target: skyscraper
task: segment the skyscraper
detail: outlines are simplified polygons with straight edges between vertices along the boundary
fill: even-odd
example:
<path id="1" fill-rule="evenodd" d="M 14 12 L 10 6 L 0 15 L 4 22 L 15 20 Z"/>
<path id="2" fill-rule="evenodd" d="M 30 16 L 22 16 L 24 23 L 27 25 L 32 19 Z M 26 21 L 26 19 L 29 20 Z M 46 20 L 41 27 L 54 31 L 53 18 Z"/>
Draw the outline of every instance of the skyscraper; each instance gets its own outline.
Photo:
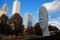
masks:
<path id="1" fill-rule="evenodd" d="M 7 15 L 8 9 L 7 3 L 6 5 L 5 3 L 1 9 L 0 7 L 0 16 L 4 15 L 3 14 Z"/>
<path id="2" fill-rule="evenodd" d="M 8 8 L 7 4 L 4 4 L 2 8 L 2 10 L 8 12 Z"/>
<path id="3" fill-rule="evenodd" d="M 33 19 L 32 21 L 33 25 L 32 26 L 36 25 L 35 24 L 35 20 L 33 16 L 32 20 Z"/>
<path id="4" fill-rule="evenodd" d="M 12 26 L 12 31 L 13 29 L 16 33 L 17 34 L 24 32 L 23 31 L 23 24 L 22 26 L 23 21 L 21 20 L 23 20 L 19 13 L 20 13 L 20 2 L 17 0 L 15 0 L 13 4 L 12 16 L 10 20 L 9 21 L 9 25 Z"/>
<path id="5" fill-rule="evenodd" d="M 17 0 L 15 0 L 13 4 L 13 6 L 12 15 L 16 13 L 20 13 L 20 2 Z"/>
<path id="6" fill-rule="evenodd" d="M 35 22 L 35 20 L 32 15 L 27 12 L 25 15 L 25 21 L 24 19 L 25 29 L 28 27 L 34 26 Z"/>

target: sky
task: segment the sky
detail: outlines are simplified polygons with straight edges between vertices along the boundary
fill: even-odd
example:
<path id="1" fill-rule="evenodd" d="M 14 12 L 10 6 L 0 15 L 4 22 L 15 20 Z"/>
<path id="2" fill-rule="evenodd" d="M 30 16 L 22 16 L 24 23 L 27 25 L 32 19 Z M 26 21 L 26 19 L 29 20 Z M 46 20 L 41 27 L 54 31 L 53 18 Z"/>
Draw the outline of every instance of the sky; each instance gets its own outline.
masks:
<path id="1" fill-rule="evenodd" d="M 41 6 L 45 6 L 48 12 L 48 23 L 54 26 L 55 26 L 60 29 L 60 0 L 19 0 L 21 4 L 20 7 L 20 14 L 23 19 L 24 22 L 24 17 L 26 13 L 27 12 L 31 14 L 32 14 L 32 15 L 35 19 L 36 23 L 39 22 L 39 16 L 38 12 L 39 14 L 39 9 Z M 13 2 L 16 0 L 0 0 L 0 7 L 1 9 L 3 5 L 6 4 L 7 4 L 8 8 L 8 15 L 7 15 L 10 19 L 12 15 Z"/>

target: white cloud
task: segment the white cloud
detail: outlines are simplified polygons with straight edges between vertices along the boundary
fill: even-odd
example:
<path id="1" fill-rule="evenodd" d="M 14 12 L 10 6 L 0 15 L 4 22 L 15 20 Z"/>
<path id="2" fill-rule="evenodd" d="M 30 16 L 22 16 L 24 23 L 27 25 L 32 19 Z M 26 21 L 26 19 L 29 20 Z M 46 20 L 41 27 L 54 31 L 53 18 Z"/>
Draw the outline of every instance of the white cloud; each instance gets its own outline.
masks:
<path id="1" fill-rule="evenodd" d="M 60 1 L 59 0 L 55 0 L 52 2 L 44 3 L 43 6 L 45 6 L 47 10 L 47 11 L 52 13 L 58 11 L 60 11 Z"/>
<path id="2" fill-rule="evenodd" d="M 60 30 L 60 21 L 55 21 L 57 20 L 53 21 L 49 21 L 48 24 L 52 24 L 50 25 L 55 26 Z"/>
<path id="3" fill-rule="evenodd" d="M 48 24 L 52 24 L 50 25 L 56 26 L 60 25 L 60 21 L 58 21 L 54 20 L 56 21 L 52 20 L 54 21 L 49 21 Z"/>

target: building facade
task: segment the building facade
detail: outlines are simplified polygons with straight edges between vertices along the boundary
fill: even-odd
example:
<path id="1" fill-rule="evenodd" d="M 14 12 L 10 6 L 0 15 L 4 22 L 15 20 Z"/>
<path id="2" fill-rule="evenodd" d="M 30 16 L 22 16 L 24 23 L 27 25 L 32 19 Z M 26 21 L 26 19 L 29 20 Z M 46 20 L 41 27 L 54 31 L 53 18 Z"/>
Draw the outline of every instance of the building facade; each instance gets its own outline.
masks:
<path id="1" fill-rule="evenodd" d="M 7 3 L 6 5 L 5 3 L 1 9 L 0 7 L 0 16 L 4 15 L 3 14 L 7 15 L 8 9 Z"/>
<path id="2" fill-rule="evenodd" d="M 11 26 L 13 31 L 14 31 L 17 36 L 18 34 L 23 32 L 23 21 L 21 20 L 23 20 L 20 14 L 20 2 L 17 0 L 15 0 L 13 4 L 12 15 L 12 16 L 9 21 L 9 25 Z"/>
<path id="3" fill-rule="evenodd" d="M 20 13 L 20 2 L 17 0 L 15 0 L 13 4 L 12 15 L 16 13 Z"/>
<path id="4" fill-rule="evenodd" d="M 34 26 L 35 22 L 35 20 L 33 16 L 31 14 L 27 13 L 25 15 L 24 26 L 25 24 L 25 30 L 27 27 L 31 27 Z"/>

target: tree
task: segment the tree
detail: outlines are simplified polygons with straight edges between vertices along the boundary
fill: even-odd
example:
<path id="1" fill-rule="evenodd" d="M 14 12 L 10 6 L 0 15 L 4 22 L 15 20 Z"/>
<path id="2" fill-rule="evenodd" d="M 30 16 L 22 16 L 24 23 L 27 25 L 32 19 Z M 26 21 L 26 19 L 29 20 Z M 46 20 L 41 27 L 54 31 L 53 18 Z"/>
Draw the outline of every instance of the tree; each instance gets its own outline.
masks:
<path id="1" fill-rule="evenodd" d="M 5 23 L 6 24 L 9 19 L 8 19 L 7 15 L 3 14 L 0 18 L 0 23 Z"/>
<path id="2" fill-rule="evenodd" d="M 28 34 L 33 34 L 33 27 L 29 27 L 24 31 Z"/>
<path id="3" fill-rule="evenodd" d="M 13 24 L 15 24 L 11 26 L 14 27 L 15 27 L 14 32 L 15 35 L 19 35 L 19 33 L 22 34 L 23 32 L 23 26 L 22 22 L 23 24 L 22 17 L 17 13 L 16 13 L 13 15 L 12 16 L 10 20 L 9 25 Z"/>
<path id="4" fill-rule="evenodd" d="M 8 24 L 0 23 L 0 34 L 4 35 L 2 34 L 6 35 L 10 35 L 11 31 L 11 28 Z"/>
<path id="5" fill-rule="evenodd" d="M 6 24 L 5 23 L 4 32 L 5 30 L 4 34 L 6 35 L 10 35 L 11 31 L 11 26 L 10 26 Z"/>
<path id="6" fill-rule="evenodd" d="M 10 27 L 7 23 L 9 19 L 8 19 L 7 15 L 3 14 L 0 18 L 0 33 L 2 34 L 6 34 L 7 32 L 7 35 L 10 31 Z"/>
<path id="7" fill-rule="evenodd" d="M 34 33 L 37 35 L 42 35 L 42 30 L 39 24 L 40 23 L 36 23 L 34 27 Z"/>
<path id="8" fill-rule="evenodd" d="M 55 26 L 49 25 L 48 28 L 49 26 L 49 31 L 59 31 L 59 29 Z"/>

